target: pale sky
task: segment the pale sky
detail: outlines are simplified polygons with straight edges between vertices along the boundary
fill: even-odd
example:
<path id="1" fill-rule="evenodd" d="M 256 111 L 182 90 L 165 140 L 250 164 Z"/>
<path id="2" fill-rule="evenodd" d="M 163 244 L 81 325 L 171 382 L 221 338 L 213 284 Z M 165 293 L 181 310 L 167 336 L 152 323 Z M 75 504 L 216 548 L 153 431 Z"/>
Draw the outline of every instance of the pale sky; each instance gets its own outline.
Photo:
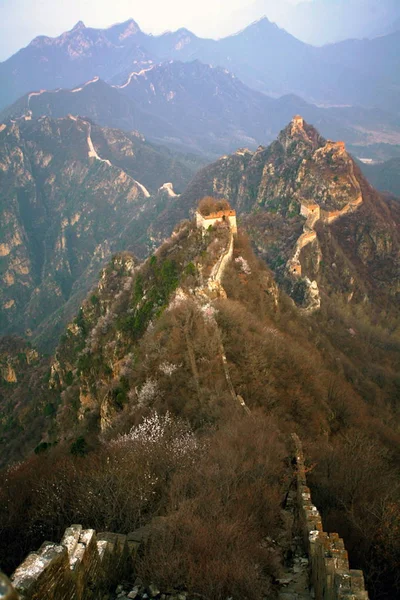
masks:
<path id="1" fill-rule="evenodd" d="M 101 28 L 133 18 L 145 32 L 157 34 L 167 30 L 174 30 L 184 26 L 202 37 L 221 37 L 237 31 L 265 14 L 272 20 L 278 20 L 281 13 L 286 10 L 285 3 L 295 4 L 303 0 L 131 0 L 0 0 L 0 61 L 5 59 L 22 47 L 26 46 L 36 35 L 56 36 L 73 27 L 77 21 L 81 20 L 88 26 Z"/>

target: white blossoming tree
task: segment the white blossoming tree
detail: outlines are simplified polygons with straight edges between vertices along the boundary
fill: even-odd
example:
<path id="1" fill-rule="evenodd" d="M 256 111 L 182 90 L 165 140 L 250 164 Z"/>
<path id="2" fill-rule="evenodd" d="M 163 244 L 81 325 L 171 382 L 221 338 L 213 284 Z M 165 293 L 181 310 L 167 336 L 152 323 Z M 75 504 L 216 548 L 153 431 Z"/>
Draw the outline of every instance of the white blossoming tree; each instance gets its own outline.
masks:
<path id="1" fill-rule="evenodd" d="M 240 256 L 235 259 L 235 263 L 239 266 L 241 271 L 246 275 L 250 275 L 251 273 L 251 269 L 248 263 L 248 261 L 241 256 Z"/>
<path id="2" fill-rule="evenodd" d="M 169 458 L 173 462 L 177 459 L 193 456 L 199 448 L 199 445 L 195 435 L 185 421 L 174 417 L 168 412 L 163 416 L 155 412 L 144 418 L 141 424 L 132 427 L 128 434 L 120 435 L 110 443 L 116 445 L 128 445 L 146 447 L 151 451 L 157 449 L 164 451 Z"/>

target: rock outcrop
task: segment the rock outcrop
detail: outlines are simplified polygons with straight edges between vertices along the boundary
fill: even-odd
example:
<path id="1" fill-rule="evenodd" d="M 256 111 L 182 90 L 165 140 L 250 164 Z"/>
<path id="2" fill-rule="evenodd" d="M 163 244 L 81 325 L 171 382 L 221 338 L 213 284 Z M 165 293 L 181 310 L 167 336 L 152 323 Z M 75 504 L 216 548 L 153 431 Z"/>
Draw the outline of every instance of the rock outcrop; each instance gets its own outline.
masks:
<path id="1" fill-rule="evenodd" d="M 132 576 L 136 554 L 140 544 L 135 533 L 125 535 L 110 533 L 97 533 L 92 529 L 83 529 L 81 525 L 73 525 L 66 530 L 60 543 L 44 542 L 38 551 L 30 553 L 23 563 L 16 569 L 10 581 L 0 573 L 0 600 L 35 600 L 40 598 L 48 600 L 85 600 L 89 598 L 103 598 L 105 593 L 115 587 L 119 581 Z"/>
<path id="2" fill-rule="evenodd" d="M 337 264 L 343 264 L 342 287 L 354 301 L 361 301 L 364 296 L 373 297 L 376 293 L 376 279 L 382 280 L 383 270 L 378 276 L 379 266 L 384 264 L 386 290 L 391 296 L 397 293 L 397 273 L 399 258 L 398 211 L 395 203 L 389 204 L 371 188 L 346 150 L 344 143 L 327 141 L 300 116 L 296 116 L 268 148 L 260 147 L 254 152 L 243 150 L 222 158 L 199 172 L 180 199 L 180 207 L 189 206 L 204 195 L 213 195 L 219 198 L 228 197 L 248 230 L 257 248 L 274 272 L 278 280 L 301 307 L 310 312 L 318 308 L 325 294 L 330 295 L 337 287 Z M 379 294 L 383 292 L 381 284 Z"/>
<path id="3" fill-rule="evenodd" d="M 66 320 L 71 317 L 93 281 L 99 269 L 115 250 L 122 249 L 131 242 L 137 219 L 141 219 L 143 210 L 151 205 L 150 193 L 156 194 L 159 185 L 170 177 L 179 190 L 189 179 L 192 173 L 165 151 L 154 148 L 136 136 L 109 129 L 102 129 L 85 119 L 70 116 L 62 119 L 10 122 L 0 130 L 0 183 L 2 190 L 0 241 L 1 290 L 0 295 L 0 332 L 23 333 L 30 329 L 43 345 L 53 345 Z M 149 241 L 145 226 L 138 228 L 145 244 Z M 128 227 L 129 231 L 126 242 L 123 235 Z M 169 197 L 173 188 L 167 187 Z M 66 309 L 69 299 L 73 305 Z"/>

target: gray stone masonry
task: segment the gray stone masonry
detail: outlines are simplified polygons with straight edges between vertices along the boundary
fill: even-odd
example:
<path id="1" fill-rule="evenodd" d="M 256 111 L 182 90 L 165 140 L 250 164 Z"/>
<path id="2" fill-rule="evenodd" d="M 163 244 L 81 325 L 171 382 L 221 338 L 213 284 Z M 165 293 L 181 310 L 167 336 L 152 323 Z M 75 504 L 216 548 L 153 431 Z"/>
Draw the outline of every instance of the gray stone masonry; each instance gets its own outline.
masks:
<path id="1" fill-rule="evenodd" d="M 316 600 L 368 600 L 369 596 L 365 588 L 364 579 L 362 571 L 350 570 L 348 556 L 342 539 L 335 533 L 329 534 L 323 531 L 322 519 L 316 507 L 312 504 L 310 491 L 307 485 L 304 458 L 301 442 L 297 435 L 293 433 L 292 438 L 294 443 L 297 468 L 297 500 L 299 511 L 299 517 L 310 562 L 311 576 Z"/>
<path id="2" fill-rule="evenodd" d="M 93 529 L 84 530 L 81 525 L 73 525 L 67 528 L 60 543 L 44 542 L 38 551 L 30 553 L 25 560 L 16 570 L 10 580 L 0 572 L 0 600 L 102 600 L 110 589 L 123 580 L 132 578 L 136 556 L 140 545 L 145 542 L 157 519 L 150 525 L 127 535 L 106 532 L 97 534 Z M 301 529 L 303 533 L 308 559 L 299 555 L 296 560 L 286 589 L 281 589 L 280 600 L 287 600 L 291 598 L 306 599 L 308 595 L 308 579 L 303 577 L 304 573 L 303 564 L 309 564 L 311 581 L 314 589 L 315 600 L 368 600 L 368 593 L 365 588 L 362 571 L 351 570 L 343 540 L 336 533 L 330 534 L 324 532 L 321 517 L 316 507 L 312 504 L 310 491 L 307 485 L 302 445 L 297 435 L 293 434 L 292 438 L 294 445 L 296 461 L 296 495 Z M 136 597 L 133 590 L 130 597 Z"/>
<path id="3" fill-rule="evenodd" d="M 128 536 L 106 532 L 97 534 L 93 529 L 84 530 L 81 525 L 73 525 L 67 528 L 60 543 L 44 542 L 38 551 L 30 553 L 24 561 L 16 570 L 10 580 L 0 573 L 0 600 L 102 600 L 105 593 L 120 580 L 133 575 L 134 563 L 139 545 L 133 533 Z"/>

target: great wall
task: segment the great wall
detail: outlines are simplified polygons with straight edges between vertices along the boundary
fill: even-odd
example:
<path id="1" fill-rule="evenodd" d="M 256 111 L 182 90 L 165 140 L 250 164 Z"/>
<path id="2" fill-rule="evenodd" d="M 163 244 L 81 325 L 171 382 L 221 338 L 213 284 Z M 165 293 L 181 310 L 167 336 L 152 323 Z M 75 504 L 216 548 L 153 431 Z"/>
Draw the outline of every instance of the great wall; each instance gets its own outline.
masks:
<path id="1" fill-rule="evenodd" d="M 151 524 L 126 535 L 111 533 L 97 533 L 93 529 L 84 530 L 81 525 L 73 525 L 67 529 L 60 543 L 44 542 L 38 551 L 30 553 L 25 560 L 16 570 L 10 579 L 0 572 L 0 600 L 102 600 L 109 597 L 110 590 L 120 589 L 119 582 L 124 581 L 135 581 L 135 564 L 141 547 L 151 535 L 156 535 L 157 527 Z M 290 508 L 295 516 L 295 528 L 298 532 L 301 548 L 300 557 L 296 554 L 294 567 L 286 569 L 285 575 L 278 581 L 277 600 L 369 600 L 362 571 L 351 569 L 343 540 L 337 534 L 324 532 L 321 517 L 316 507 L 312 504 L 310 491 L 307 485 L 305 464 L 302 445 L 297 435 L 293 433 L 290 440 L 294 466 Z M 149 585 L 141 597 L 168 598 L 155 586 Z M 137 585 L 127 597 L 120 593 L 121 598 L 139 598 Z M 191 598 L 190 594 L 184 594 L 185 599 Z"/>
<path id="2" fill-rule="evenodd" d="M 315 229 L 316 224 L 319 222 L 330 224 L 334 222 L 341 217 L 355 211 L 363 202 L 362 194 L 360 189 L 360 195 L 355 199 L 347 204 L 343 209 L 334 211 L 323 211 L 318 205 L 301 203 L 300 212 L 302 216 L 306 217 L 306 221 L 303 228 L 303 232 L 296 242 L 295 249 L 293 256 L 288 262 L 288 269 L 294 276 L 302 276 L 302 270 L 300 260 L 300 253 L 303 248 L 317 239 L 317 235 Z"/>
<path id="3" fill-rule="evenodd" d="M 222 285 L 222 281 L 226 268 L 233 257 L 234 241 L 237 230 L 236 212 L 233 210 L 224 210 L 217 213 L 212 213 L 205 217 L 196 211 L 196 227 L 205 231 L 211 226 L 213 226 L 218 222 L 225 224 L 229 230 L 228 242 L 213 266 L 205 283 L 201 274 L 201 285 L 193 289 L 188 293 L 178 289 L 172 302 L 177 300 L 184 301 L 190 298 L 194 299 L 200 310 L 204 311 L 209 322 L 213 324 L 218 338 L 219 351 L 222 365 L 227 386 L 234 403 L 238 403 L 241 408 L 248 414 L 249 410 L 244 400 L 240 395 L 236 394 L 230 375 L 226 354 L 218 324 L 215 318 L 212 303 L 215 299 L 228 297 Z M 191 354 L 191 343 L 188 337 L 187 342 L 189 354 Z M 195 380 L 197 379 L 197 374 L 194 365 L 192 369 Z"/>
<path id="4" fill-rule="evenodd" d="M 301 442 L 297 434 L 292 434 L 296 465 L 296 484 L 298 519 L 298 523 L 302 532 L 306 551 L 309 559 L 310 571 L 310 578 L 316 600 L 368 600 L 369 596 L 366 590 L 362 571 L 350 569 L 348 555 L 343 541 L 336 532 L 329 534 L 323 531 L 323 524 L 319 511 L 312 503 L 310 490 L 307 485 L 305 461 Z"/>
<path id="5" fill-rule="evenodd" d="M 303 312 L 312 312 L 320 308 L 320 297 L 317 281 L 311 281 L 308 277 L 303 275 L 300 257 L 302 250 L 310 244 L 316 242 L 317 248 L 316 252 L 318 265 L 321 259 L 321 253 L 315 228 L 318 222 L 331 224 L 343 216 L 348 214 L 357 210 L 363 202 L 363 198 L 360 185 L 354 173 L 354 166 L 347 154 L 344 142 L 337 142 L 327 141 L 325 146 L 319 149 L 316 153 L 326 153 L 333 150 L 339 156 L 345 156 L 349 158 L 349 167 L 348 180 L 355 191 L 355 197 L 350 200 L 342 209 L 331 211 L 324 210 L 318 204 L 302 201 L 300 201 L 300 214 L 306 218 L 302 233 L 296 243 L 293 255 L 286 264 L 287 272 L 294 278 L 303 278 L 308 287 L 309 297 L 309 302 L 307 308 L 303 309 Z M 302 118 L 298 116 L 292 120 L 292 127 L 298 132 L 304 132 L 304 122 Z"/>
<path id="6" fill-rule="evenodd" d="M 10 579 L 0 572 L 0 600 L 102 600 L 113 598 L 110 593 L 122 581 L 135 581 L 135 564 L 141 547 L 151 535 L 157 535 L 157 517 L 148 525 L 127 535 L 107 532 L 97 533 L 92 529 L 83 529 L 81 525 L 71 525 L 65 532 L 60 544 L 45 541 L 38 551 L 29 554 Z M 277 600 L 369 600 L 362 571 L 351 569 L 343 540 L 335 533 L 327 534 L 324 530 L 320 513 L 312 503 L 310 490 L 307 486 L 305 461 L 301 442 L 296 434 L 292 434 L 290 441 L 293 469 L 293 475 L 285 510 L 293 514 L 294 528 L 298 535 L 294 539 L 296 548 L 292 564 L 286 566 L 284 576 L 278 581 Z M 205 284 L 191 291 L 190 295 L 178 289 L 172 302 L 194 298 L 201 309 L 209 307 L 215 298 L 225 298 L 226 294 L 221 283 L 226 267 L 233 257 L 234 239 L 236 231 L 236 215 L 230 213 L 228 242 L 215 263 Z M 157 587 L 149 585 L 140 596 L 136 585 L 127 595 L 121 592 L 116 596 L 123 598 L 156 598 L 172 600 L 191 598 L 190 594 L 172 595 L 161 594 Z M 226 380 L 234 402 L 238 402 L 247 415 L 251 414 L 243 399 L 237 395 L 232 384 L 224 348 L 220 339 L 220 351 Z M 315 210 L 308 215 L 309 223 L 319 218 L 319 210 Z M 219 330 L 212 309 L 207 316 Z M 198 227 L 206 229 L 208 225 L 198 218 Z"/>
<path id="7" fill-rule="evenodd" d="M 137 551 L 141 542 L 141 530 L 128 535 L 109 533 L 97 533 L 92 529 L 84 530 L 81 525 L 73 525 L 66 530 L 60 544 L 45 541 L 38 551 L 30 553 L 23 563 L 17 568 L 10 580 L 0 572 L 0 600 L 67 600 L 102 599 L 105 593 L 132 572 Z"/>

